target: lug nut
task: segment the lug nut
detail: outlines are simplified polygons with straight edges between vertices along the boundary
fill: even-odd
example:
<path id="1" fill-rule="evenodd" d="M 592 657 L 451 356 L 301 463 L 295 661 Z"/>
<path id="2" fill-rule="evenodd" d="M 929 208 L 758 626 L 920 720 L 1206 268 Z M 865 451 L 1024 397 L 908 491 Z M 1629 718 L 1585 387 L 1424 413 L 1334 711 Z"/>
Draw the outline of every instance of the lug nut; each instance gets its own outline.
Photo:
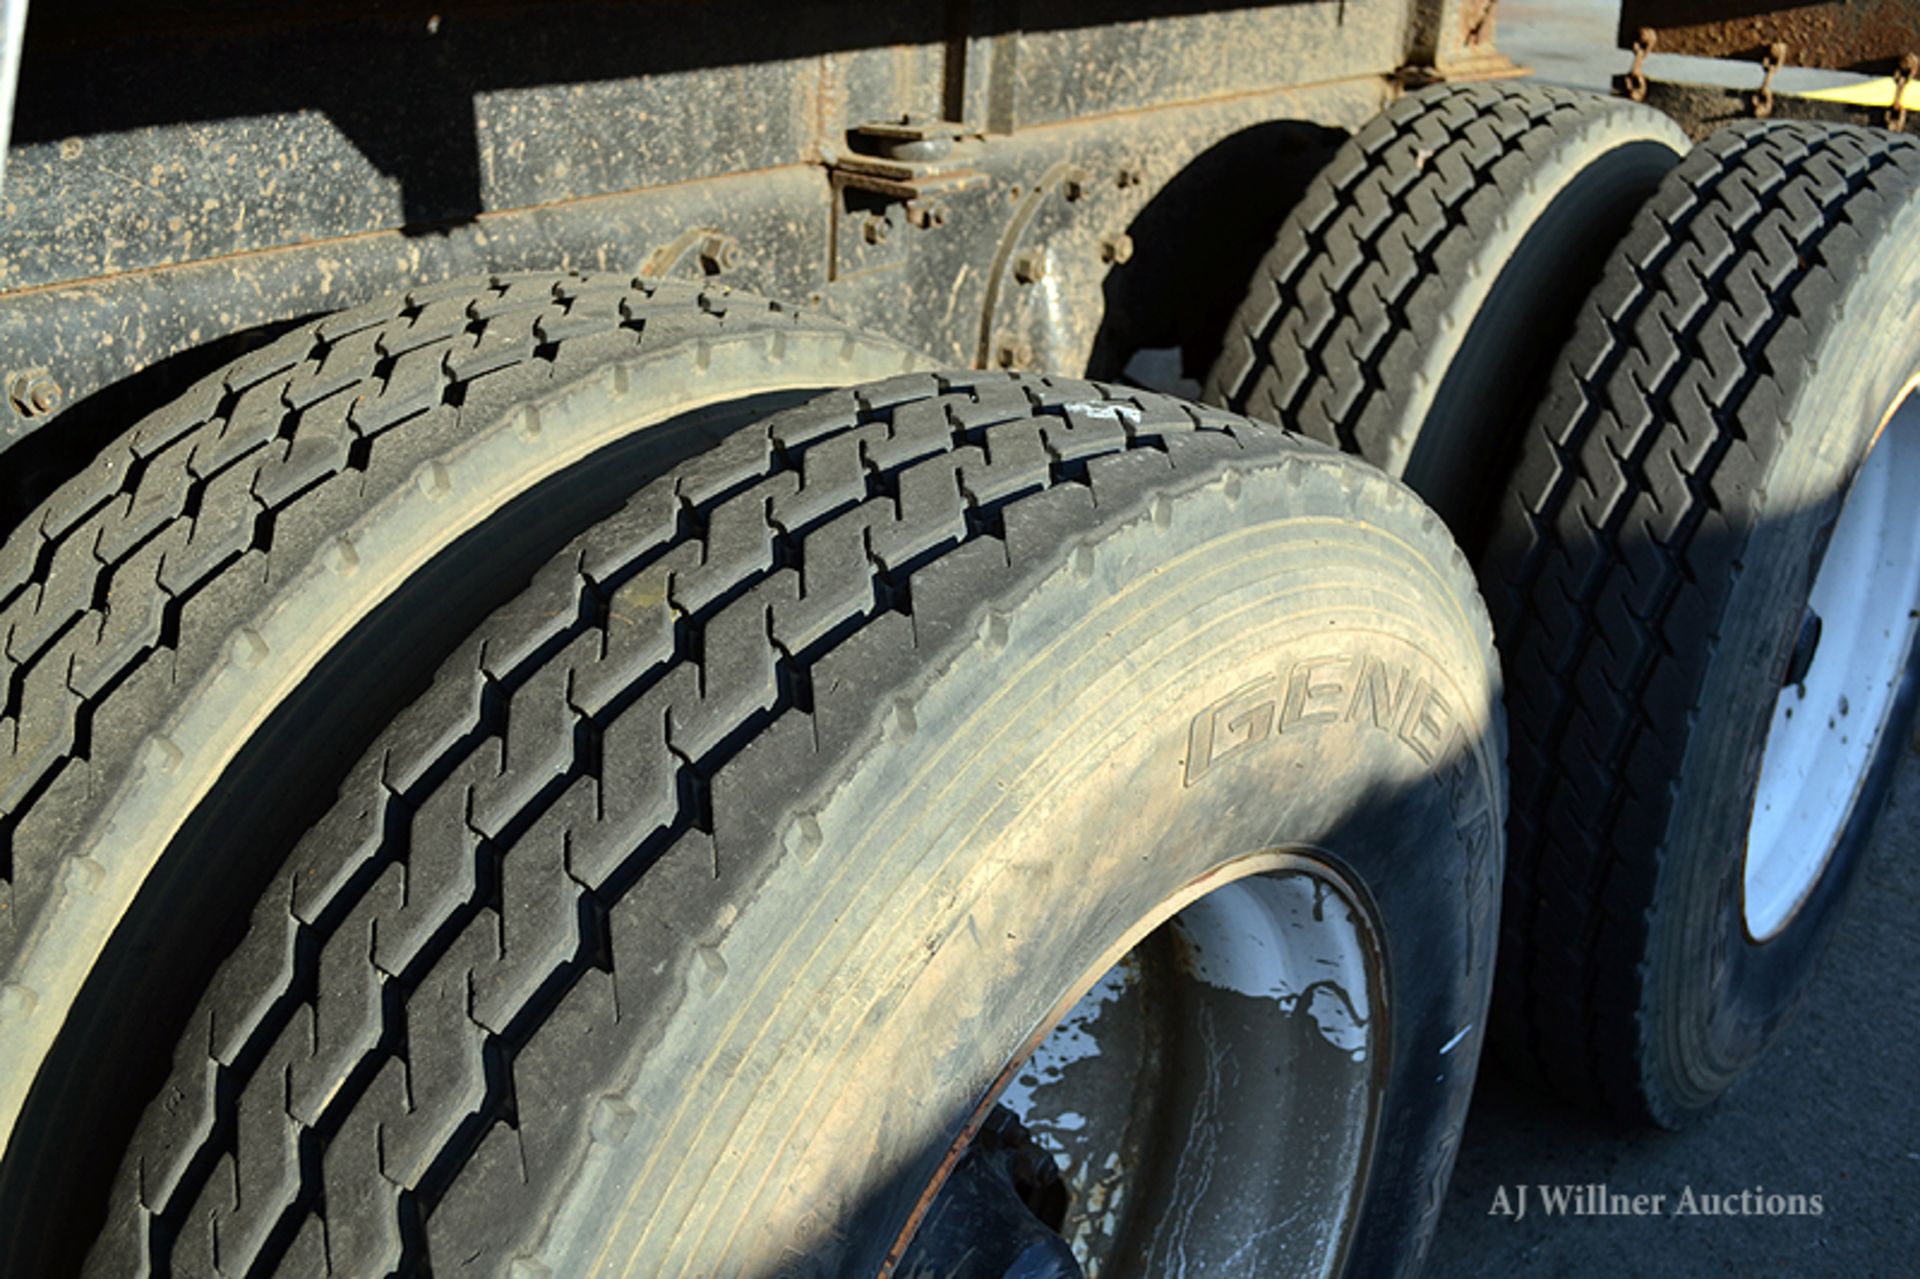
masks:
<path id="1" fill-rule="evenodd" d="M 61 387 L 44 371 L 31 371 L 14 375 L 9 381 L 9 399 L 14 409 L 24 417 L 33 418 L 51 414 L 59 407 L 62 396 Z"/>
<path id="2" fill-rule="evenodd" d="M 738 263 L 738 244 L 732 237 L 716 234 L 707 236 L 702 244 L 698 256 L 703 274 L 714 275 L 733 269 Z"/>
<path id="3" fill-rule="evenodd" d="M 1046 276 L 1046 263 L 1043 256 L 1036 254 L 1021 254 L 1014 262 L 1014 276 L 1021 284 L 1032 284 L 1041 281 Z"/>

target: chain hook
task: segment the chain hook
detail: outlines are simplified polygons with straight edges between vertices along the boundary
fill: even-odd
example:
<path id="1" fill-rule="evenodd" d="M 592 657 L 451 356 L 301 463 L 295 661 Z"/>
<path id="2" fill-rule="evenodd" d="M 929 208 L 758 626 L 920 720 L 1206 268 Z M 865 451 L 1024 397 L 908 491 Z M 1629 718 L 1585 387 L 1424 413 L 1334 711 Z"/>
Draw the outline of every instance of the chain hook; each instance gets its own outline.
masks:
<path id="1" fill-rule="evenodd" d="M 1756 118 L 1767 118 L 1772 114 L 1774 103 L 1772 84 L 1775 74 L 1787 60 L 1787 45 L 1777 41 L 1771 44 L 1763 61 L 1764 75 L 1753 104 L 1753 113 Z"/>
<path id="2" fill-rule="evenodd" d="M 1903 55 L 1893 75 L 1893 99 L 1888 113 L 1887 128 L 1894 132 L 1903 132 L 1907 115 L 1906 96 L 1907 88 L 1920 74 L 1920 56 L 1910 52 Z"/>
<path id="3" fill-rule="evenodd" d="M 1625 78 L 1626 95 L 1631 101 L 1640 102 L 1645 100 L 1648 90 L 1648 81 L 1644 71 L 1645 60 L 1656 44 L 1657 36 L 1655 30 L 1649 27 L 1641 27 L 1632 46 L 1633 63 Z"/>

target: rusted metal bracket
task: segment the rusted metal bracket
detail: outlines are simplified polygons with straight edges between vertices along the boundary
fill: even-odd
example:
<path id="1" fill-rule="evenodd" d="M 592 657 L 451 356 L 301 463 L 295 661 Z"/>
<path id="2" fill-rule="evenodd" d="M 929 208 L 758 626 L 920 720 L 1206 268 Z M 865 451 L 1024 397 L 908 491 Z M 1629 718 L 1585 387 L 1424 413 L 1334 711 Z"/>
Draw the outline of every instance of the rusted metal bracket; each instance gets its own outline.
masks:
<path id="1" fill-rule="evenodd" d="M 1404 89 L 1416 89 L 1442 83 L 1466 83 L 1515 78 L 1530 74 L 1529 68 L 1519 65 L 1492 48 L 1451 60 L 1443 65 L 1407 64 L 1393 72 L 1393 80 Z"/>
<path id="2" fill-rule="evenodd" d="M 1520 67 L 1498 50 L 1495 39 L 1498 0 L 1415 0 L 1407 7 L 1413 12 L 1413 25 L 1408 37 L 1405 62 L 1392 73 L 1393 81 L 1406 90 L 1441 83 L 1461 83 L 1508 78 L 1527 74 L 1526 68 Z"/>
<path id="3" fill-rule="evenodd" d="M 640 274 L 660 278 L 692 274 L 702 277 L 712 277 L 734 270 L 740 263 L 740 246 L 737 238 L 713 227 L 699 226 L 690 228 L 665 245 L 653 251 L 640 265 Z"/>
<path id="4" fill-rule="evenodd" d="M 1695 141 L 1701 140 L 1719 128 L 1753 117 L 1754 92 L 1718 84 L 1685 83 L 1649 78 L 1644 102 L 1675 119 Z M 1872 128 L 1882 127 L 1888 118 L 1888 108 L 1776 92 L 1771 118 L 1814 121 Z M 1625 75 L 1615 77 L 1615 90 L 1624 95 L 1629 93 Z"/>
<path id="5" fill-rule="evenodd" d="M 897 121 L 873 122 L 850 129 L 848 136 L 851 153 L 836 157 L 829 163 L 836 185 L 903 202 L 929 202 L 937 195 L 961 189 L 985 180 L 985 176 L 972 162 L 974 151 L 983 144 L 979 134 L 954 121 L 918 121 L 908 118 Z"/>

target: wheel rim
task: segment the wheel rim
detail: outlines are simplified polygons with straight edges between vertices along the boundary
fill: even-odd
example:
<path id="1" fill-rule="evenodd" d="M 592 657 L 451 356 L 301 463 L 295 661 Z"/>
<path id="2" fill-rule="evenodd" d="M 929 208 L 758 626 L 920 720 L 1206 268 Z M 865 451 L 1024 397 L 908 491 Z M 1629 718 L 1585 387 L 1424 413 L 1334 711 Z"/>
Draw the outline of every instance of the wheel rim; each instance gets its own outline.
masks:
<path id="1" fill-rule="evenodd" d="M 1356 894 L 1320 863 L 1283 855 L 1284 867 L 1257 858 L 1239 877 L 1170 903 L 1129 932 L 1136 939 L 1084 985 L 1084 993 L 1007 1069 L 1000 1092 L 983 1103 L 981 1131 L 949 1157 L 950 1176 L 930 1191 L 925 1215 L 897 1273 L 1038 1278 L 1136 1273 L 1332 1274 L 1343 1262 L 1365 1182 L 1385 1055 L 1382 968 L 1375 930 Z"/>
<path id="2" fill-rule="evenodd" d="M 1888 719 L 1913 651 L 1920 596 L 1920 537 L 1916 537 L 1912 495 L 1920 489 L 1920 395 L 1911 387 L 1884 422 L 1843 503 L 1810 591 L 1808 609 L 1768 731 L 1747 839 L 1743 880 L 1745 930 L 1756 941 L 1766 941 L 1783 930 L 1811 895 L 1853 814 L 1861 784 L 1882 747 Z"/>

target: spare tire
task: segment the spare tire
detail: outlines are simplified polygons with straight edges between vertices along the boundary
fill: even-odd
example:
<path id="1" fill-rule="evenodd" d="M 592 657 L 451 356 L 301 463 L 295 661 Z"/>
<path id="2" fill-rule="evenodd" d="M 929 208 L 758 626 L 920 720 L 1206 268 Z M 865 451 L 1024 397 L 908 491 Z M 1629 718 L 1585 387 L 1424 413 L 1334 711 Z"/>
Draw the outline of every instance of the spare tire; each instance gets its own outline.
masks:
<path id="1" fill-rule="evenodd" d="M 1738 124 L 1716 133 L 1669 176 L 1618 249 L 1554 373 L 1482 569 L 1508 673 L 1514 725 L 1512 849 L 1501 944 L 1500 1035 L 1514 1061 L 1571 1097 L 1669 1127 L 1695 1119 L 1761 1055 L 1803 992 L 1857 873 L 1920 698 L 1915 636 L 1920 620 L 1920 396 L 1920 326 L 1920 142 L 1879 131 L 1783 122 Z"/>
<path id="2" fill-rule="evenodd" d="M 1434 1225 L 1470 1091 L 1488 986 L 1504 792 L 1494 656 L 1466 562 L 1415 496 L 1357 461 L 1267 426 L 1139 392 L 1060 379 L 907 376 L 780 413 L 667 475 L 560 555 L 446 663 L 429 694 L 394 721 L 261 899 L 246 939 L 210 988 L 122 1165 L 91 1272 L 433 1274 L 871 1274 L 904 1258 L 946 1274 L 970 1243 L 942 1195 L 994 1199 L 990 1172 L 953 1173 L 996 1095 L 1043 1136 L 1049 1096 L 1097 1033 L 1118 1065 L 1113 1110 L 1052 1127 L 1107 1131 L 1159 1193 L 1095 1193 L 1060 1143 L 1069 1191 L 1047 1219 L 1121 1271 L 1162 1273 L 1169 1260 L 1373 1274 L 1411 1269 Z M 1124 988 L 1128 952 L 1172 998 L 1138 1039 L 1069 1011 Z M 1021 1124 L 994 1122 L 999 1167 Z M 1004 1179 L 995 1233 L 1021 1204 Z M 1169 1087 L 1127 1090 L 1136 1069 Z"/>
<path id="3" fill-rule="evenodd" d="M 1409 95 L 1380 114 L 1338 151 L 1287 219 L 1228 330 L 1203 392 L 1207 401 L 1269 420 L 1355 453 L 1406 481 L 1435 507 L 1471 551 L 1483 536 L 1552 357 L 1570 333 L 1577 307 L 1630 218 L 1688 146 L 1684 132 L 1656 110 L 1621 100 L 1533 83 L 1444 85 Z"/>
<path id="4" fill-rule="evenodd" d="M 216 895 L 230 883 L 258 883 L 261 850 L 290 847 L 339 774 L 391 714 L 424 685 L 440 656 L 563 542 L 617 506 L 639 480 L 707 443 L 730 422 L 809 393 L 919 365 L 908 349 L 759 299 L 684 285 L 551 274 L 455 281 L 325 317 L 245 357 L 134 427 L 37 510 L 0 549 L 0 1149 L 12 1153 L 15 1121 L 98 957 L 144 892 L 147 917 L 220 919 Z M 141 944 L 191 981 L 190 947 L 149 936 Z M 571 383 L 572 393 L 529 411 L 534 396 Z M 9 1159 L 7 1185 L 37 1179 Z M 37 1138 L 71 1155 L 65 1137 L 42 1129 Z"/>

